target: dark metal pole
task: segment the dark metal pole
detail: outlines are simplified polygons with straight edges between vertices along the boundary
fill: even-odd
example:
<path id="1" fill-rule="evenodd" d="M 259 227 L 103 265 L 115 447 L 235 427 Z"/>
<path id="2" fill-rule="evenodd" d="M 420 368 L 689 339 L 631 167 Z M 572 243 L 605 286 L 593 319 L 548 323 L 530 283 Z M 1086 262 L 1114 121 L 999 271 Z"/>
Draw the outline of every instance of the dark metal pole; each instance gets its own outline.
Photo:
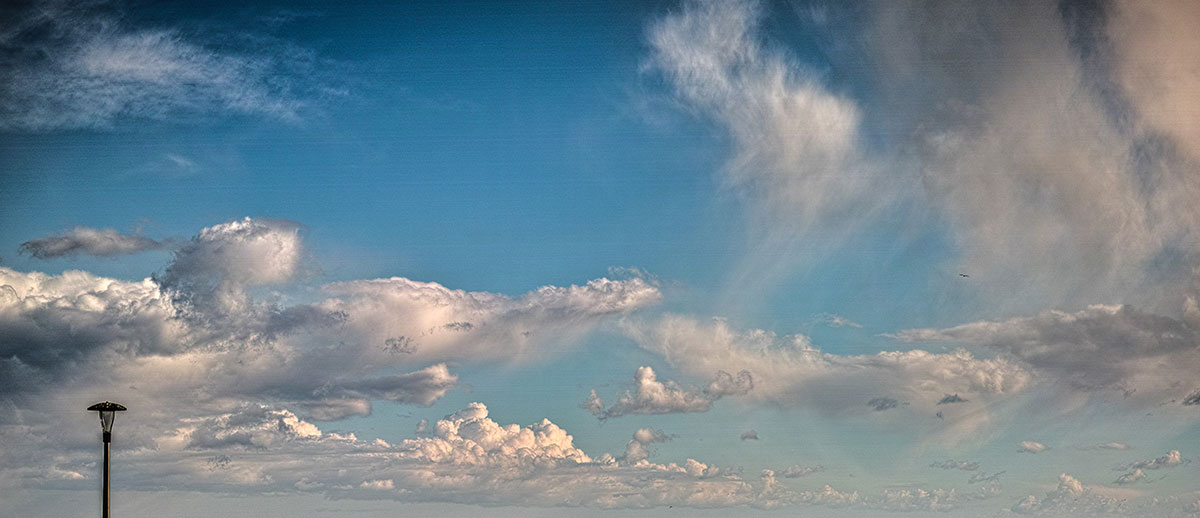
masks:
<path id="1" fill-rule="evenodd" d="M 110 518 L 110 484 L 109 480 L 110 466 L 110 454 L 111 432 L 103 432 L 104 453 L 103 458 L 103 475 L 102 508 L 102 518 Z"/>

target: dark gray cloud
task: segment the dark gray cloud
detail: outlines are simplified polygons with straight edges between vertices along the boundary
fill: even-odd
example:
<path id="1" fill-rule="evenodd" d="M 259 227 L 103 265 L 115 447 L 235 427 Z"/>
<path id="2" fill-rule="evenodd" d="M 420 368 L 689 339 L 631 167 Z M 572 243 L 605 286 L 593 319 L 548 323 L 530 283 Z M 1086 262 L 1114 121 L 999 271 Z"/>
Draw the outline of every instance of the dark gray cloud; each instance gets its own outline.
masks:
<path id="1" fill-rule="evenodd" d="M 877 397 L 868 401 L 866 404 L 876 411 L 883 411 L 895 408 L 900 404 L 895 398 L 881 397 Z"/>
<path id="2" fill-rule="evenodd" d="M 157 241 L 143 236 L 122 234 L 112 229 L 96 229 L 85 227 L 76 227 L 66 233 L 27 241 L 20 245 L 20 251 L 39 259 L 48 259 L 81 254 L 104 257 L 133 254 L 163 248 L 170 244 L 166 241 Z"/>
<path id="3" fill-rule="evenodd" d="M 948 394 L 938 401 L 937 405 L 949 404 L 960 403 L 968 402 L 969 400 L 961 397 L 957 394 Z"/>
<path id="4" fill-rule="evenodd" d="M 822 471 L 824 470 L 824 467 L 819 465 L 815 466 L 810 466 L 792 465 L 778 473 L 785 478 L 798 478 Z"/>
<path id="5" fill-rule="evenodd" d="M 335 391 L 342 391 L 367 399 L 385 399 L 390 401 L 427 407 L 431 405 L 457 384 L 458 377 L 450 373 L 445 364 L 438 364 L 416 372 L 391 376 L 361 379 L 337 385 Z"/>
<path id="6" fill-rule="evenodd" d="M 732 395 L 745 395 L 753 389 L 754 383 L 752 374 L 746 370 L 739 371 L 736 377 L 725 371 L 719 370 L 715 379 L 708 384 L 704 391 L 708 395 L 716 397 L 720 397 Z"/>
<path id="7" fill-rule="evenodd" d="M 1200 405 L 1200 390 L 1197 391 L 1189 395 L 1183 399 L 1181 403 L 1184 405 L 1192 406 L 1193 405 Z"/>
<path id="8" fill-rule="evenodd" d="M 1178 319 L 1145 312 L 1128 305 L 1114 306 L 1095 305 L 1078 312 L 1047 311 L 1032 317 L 1020 317 L 998 322 L 976 322 L 945 329 L 917 329 L 903 331 L 893 336 L 906 341 L 917 342 L 936 341 L 986 347 L 1009 356 L 1019 359 L 1050 378 L 1080 389 L 1120 388 L 1126 391 L 1137 390 L 1137 394 L 1157 394 L 1169 389 L 1177 382 L 1190 380 L 1193 372 L 1200 368 L 1200 335 L 1196 326 L 1195 310 L 1185 310 L 1185 318 Z"/>
<path id="9" fill-rule="evenodd" d="M 954 469 L 972 471 L 979 469 L 979 464 L 975 462 L 947 460 L 945 461 L 932 463 L 930 467 L 945 469 Z"/>
<path id="10" fill-rule="evenodd" d="M 968 483 L 971 484 L 983 482 L 999 482 L 999 477 L 1007 471 L 1000 471 L 989 475 L 982 472 L 974 474 L 968 479 Z"/>

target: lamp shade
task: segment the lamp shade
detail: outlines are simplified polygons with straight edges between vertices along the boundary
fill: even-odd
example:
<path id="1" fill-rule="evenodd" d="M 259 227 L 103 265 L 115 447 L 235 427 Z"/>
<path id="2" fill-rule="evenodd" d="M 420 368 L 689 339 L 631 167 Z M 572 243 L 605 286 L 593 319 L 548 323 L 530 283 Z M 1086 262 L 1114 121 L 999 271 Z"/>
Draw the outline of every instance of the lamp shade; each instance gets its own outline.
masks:
<path id="1" fill-rule="evenodd" d="M 107 433 L 111 432 L 112 427 L 116 411 L 126 411 L 125 406 L 115 403 L 106 401 L 92 405 L 86 410 L 99 412 L 99 416 L 101 421 L 103 431 Z"/>

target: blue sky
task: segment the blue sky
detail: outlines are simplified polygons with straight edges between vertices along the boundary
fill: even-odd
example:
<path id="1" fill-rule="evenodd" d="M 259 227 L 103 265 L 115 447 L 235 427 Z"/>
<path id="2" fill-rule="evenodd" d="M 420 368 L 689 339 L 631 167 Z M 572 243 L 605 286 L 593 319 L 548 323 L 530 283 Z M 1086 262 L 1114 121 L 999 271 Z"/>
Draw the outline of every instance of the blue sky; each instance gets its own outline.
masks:
<path id="1" fill-rule="evenodd" d="M 1196 132 L 1200 9 L 1188 2 L 729 2 L 424 2 L 330 6 L 284 2 L 216 5 L 38 2 L 4 9 L 0 38 L 0 439 L 13 446 L 0 454 L 1 515 L 54 516 L 92 512 L 99 480 L 95 417 L 81 409 L 106 398 L 129 406 L 114 428 L 114 510 L 124 516 L 158 516 L 167 500 L 183 515 L 198 507 L 347 516 L 372 512 L 462 516 L 479 514 L 655 516 L 676 512 L 884 516 L 897 512 L 961 516 L 1109 514 L 1188 517 L 1200 512 L 1194 445 L 1200 436 L 1200 276 L 1200 133 Z"/>

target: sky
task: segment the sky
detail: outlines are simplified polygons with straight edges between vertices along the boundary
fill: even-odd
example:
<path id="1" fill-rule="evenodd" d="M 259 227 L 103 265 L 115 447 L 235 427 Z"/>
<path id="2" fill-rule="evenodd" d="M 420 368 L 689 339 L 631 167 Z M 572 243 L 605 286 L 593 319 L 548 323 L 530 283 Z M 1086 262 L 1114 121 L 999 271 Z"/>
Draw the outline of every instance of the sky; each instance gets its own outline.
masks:
<path id="1" fill-rule="evenodd" d="M 1139 516 L 1200 516 L 1200 189 L 1200 4 L 1185 0 L 756 2 L 751 0 L 418 2 L 96 2 L 10 2 L 0 9 L 0 449 L 0 516 L 45 517 L 99 514 L 102 444 L 92 403 L 114 400 L 128 407 L 113 424 L 112 483 L 114 516 L 604 516 Z"/>

